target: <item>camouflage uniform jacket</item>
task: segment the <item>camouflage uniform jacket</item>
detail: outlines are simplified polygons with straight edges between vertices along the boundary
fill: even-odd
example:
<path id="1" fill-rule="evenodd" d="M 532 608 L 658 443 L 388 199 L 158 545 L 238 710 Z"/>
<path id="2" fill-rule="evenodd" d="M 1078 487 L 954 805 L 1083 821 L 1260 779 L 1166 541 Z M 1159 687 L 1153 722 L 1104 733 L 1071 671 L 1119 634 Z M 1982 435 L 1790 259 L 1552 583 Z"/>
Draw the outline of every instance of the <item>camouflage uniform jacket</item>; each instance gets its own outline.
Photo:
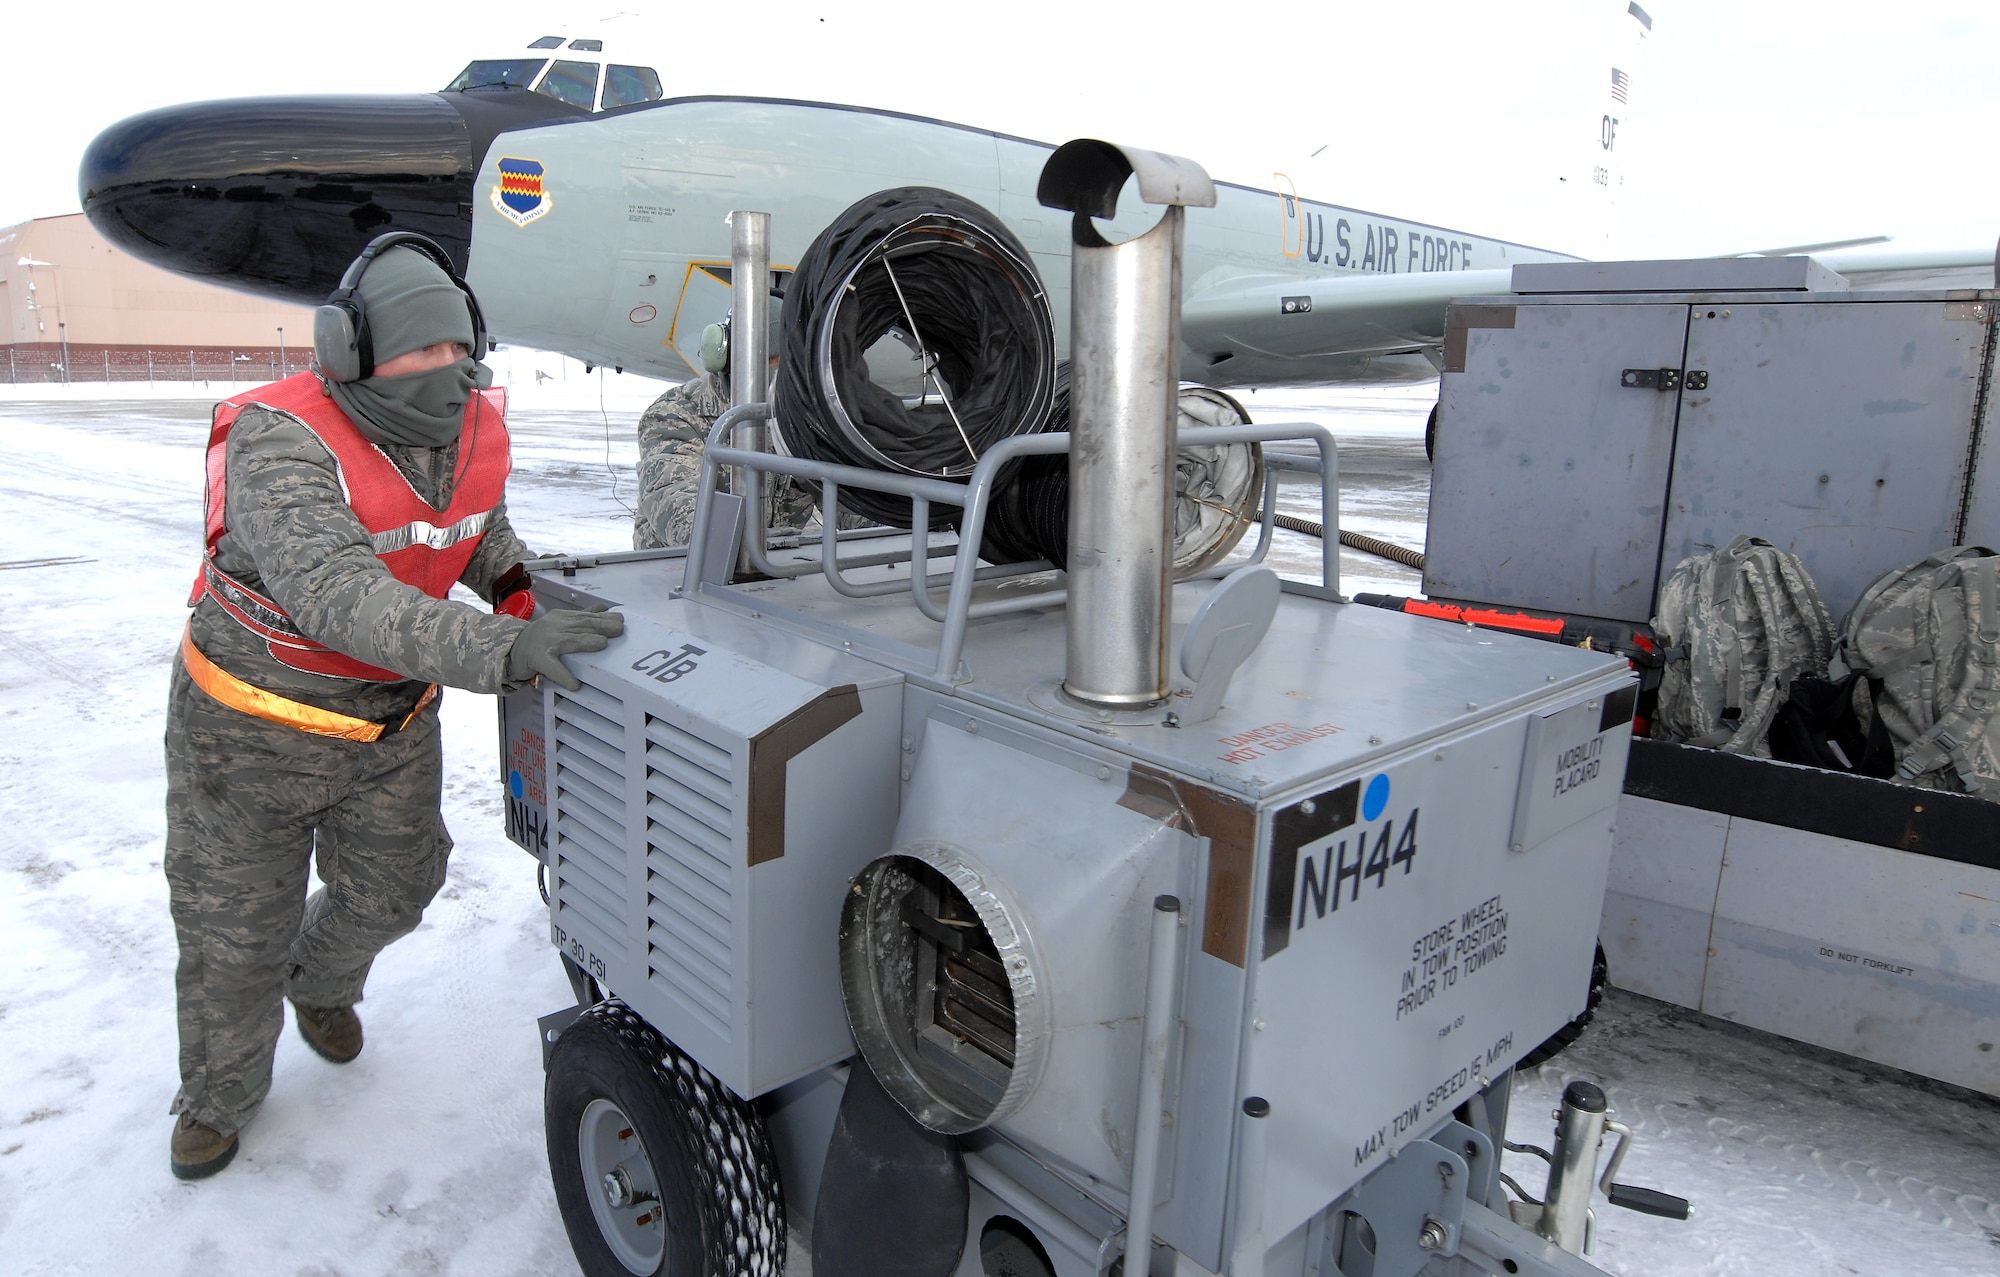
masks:
<path id="1" fill-rule="evenodd" d="M 686 545 L 690 539 L 706 441 L 716 419 L 731 405 L 728 384 L 720 374 L 708 373 L 665 392 L 646 409 L 639 423 L 638 501 L 632 540 L 636 549 Z M 779 479 L 773 491 L 771 526 L 803 530 L 813 519 L 816 511 L 813 494 L 786 476 Z"/>
<path id="2" fill-rule="evenodd" d="M 396 579 L 373 551 L 369 535 L 347 503 L 332 453 L 301 422 L 287 414 L 252 405 L 236 419 L 227 442 L 226 532 L 217 544 L 216 563 L 222 571 L 279 603 L 304 635 L 337 651 L 410 676 L 410 682 L 384 683 L 333 677 L 294 669 L 272 658 L 263 640 L 230 617 L 211 597 L 202 599 L 191 621 L 195 645 L 217 665 L 249 683 L 305 703 L 372 720 L 407 711 L 428 681 L 480 692 L 506 691 L 506 658 L 524 622 L 453 600 L 438 600 Z M 441 449 L 383 446 L 383 450 L 418 495 L 440 510 L 449 503 L 460 448 L 456 442 Z M 500 503 L 460 581 L 489 601 L 493 582 L 529 554 L 510 526 Z"/>

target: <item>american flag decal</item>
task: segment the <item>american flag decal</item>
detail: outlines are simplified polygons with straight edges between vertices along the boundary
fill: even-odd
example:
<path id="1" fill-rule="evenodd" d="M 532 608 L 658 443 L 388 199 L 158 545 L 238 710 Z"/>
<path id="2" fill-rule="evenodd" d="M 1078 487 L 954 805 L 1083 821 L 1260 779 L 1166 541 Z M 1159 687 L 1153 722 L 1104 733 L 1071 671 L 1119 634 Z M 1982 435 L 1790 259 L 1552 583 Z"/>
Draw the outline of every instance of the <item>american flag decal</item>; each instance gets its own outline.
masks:
<path id="1" fill-rule="evenodd" d="M 1627 103 L 1630 83 L 1630 78 L 1628 74 L 1614 67 L 1611 71 L 1612 88 L 1611 92 L 1614 99 L 1620 103 Z"/>
<path id="2" fill-rule="evenodd" d="M 513 157 L 502 157 L 497 162 L 500 179 L 491 190 L 491 203 L 496 211 L 519 226 L 525 226 L 548 212 L 552 202 L 544 189 L 544 167 L 540 161 Z"/>

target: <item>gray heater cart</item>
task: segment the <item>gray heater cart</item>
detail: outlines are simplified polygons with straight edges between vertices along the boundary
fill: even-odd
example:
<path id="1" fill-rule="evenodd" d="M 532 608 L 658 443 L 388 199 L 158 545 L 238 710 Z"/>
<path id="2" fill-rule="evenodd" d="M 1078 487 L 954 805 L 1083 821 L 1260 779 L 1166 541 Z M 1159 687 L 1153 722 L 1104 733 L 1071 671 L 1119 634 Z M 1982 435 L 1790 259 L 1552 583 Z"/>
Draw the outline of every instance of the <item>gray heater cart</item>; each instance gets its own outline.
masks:
<path id="1" fill-rule="evenodd" d="M 1098 577 L 1090 592 L 1044 565 L 982 566 L 975 553 L 994 479 L 1012 454 L 1096 450 L 1094 462 L 1173 454 L 1173 382 L 1083 370 L 1076 378 L 1076 434 L 1008 439 L 961 486 L 725 446 L 761 403 L 727 413 L 711 435 L 695 541 L 686 558 L 617 555 L 545 565 L 536 592 L 546 606 L 612 602 L 628 618 L 624 638 L 571 664 L 585 686 L 508 697 L 502 723 L 513 830 L 546 870 L 552 935 L 586 1004 L 548 1018 L 551 1159 L 572 1237 L 592 1271 L 650 1273 L 700 1216 L 725 1253 L 691 1259 L 693 1272 L 775 1272 L 784 1241 L 776 1184 L 823 1272 L 911 1271 L 912 1253 L 978 1277 L 983 1237 L 1010 1228 L 1061 1277 L 1103 1274 L 1130 1252 L 1157 1274 L 1310 1274 L 1371 1255 L 1377 1277 L 1456 1272 L 1596 1273 L 1578 1257 L 1605 1112 L 1580 1091 L 1559 1159 L 1572 1177 L 1547 1207 L 1510 1207 L 1497 1180 L 1510 1068 L 1584 1009 L 1632 713 L 1632 676 L 1621 660 L 1347 605 L 1337 591 L 1337 453 L 1323 427 L 1264 425 L 1181 431 L 1180 444 L 1299 440 L 1308 451 L 1266 457 L 1316 479 L 1329 536 L 1320 580 L 1282 583 L 1259 564 L 1271 534 L 1196 579 Z M 730 468 L 884 492 L 964 508 L 964 535 L 858 534 L 765 544 L 718 487 Z M 1172 206 L 1155 231 L 1123 245 L 1077 246 L 1104 278 L 1173 283 L 1182 205 L 1208 189 L 1198 165 L 1095 143 L 1072 143 L 1049 161 L 1108 200 L 1136 173 L 1143 198 Z M 1114 365 L 1171 350 L 1171 310 L 1158 317 L 1106 314 L 1076 330 L 1139 337 L 1131 350 L 1078 354 Z M 1075 505 L 1103 522 L 1112 500 L 1079 462 Z M 1152 597 L 1158 618 L 1104 599 Z M 1165 564 L 1163 544 L 1130 556 Z"/>

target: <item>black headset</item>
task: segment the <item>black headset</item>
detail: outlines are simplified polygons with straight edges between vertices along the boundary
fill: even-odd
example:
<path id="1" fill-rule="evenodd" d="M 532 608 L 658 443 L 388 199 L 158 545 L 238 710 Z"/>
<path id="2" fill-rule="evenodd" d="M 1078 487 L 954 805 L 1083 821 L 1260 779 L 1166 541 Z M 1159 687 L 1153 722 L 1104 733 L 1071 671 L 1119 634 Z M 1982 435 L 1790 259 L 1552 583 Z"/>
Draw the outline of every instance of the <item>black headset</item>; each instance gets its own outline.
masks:
<path id="1" fill-rule="evenodd" d="M 486 351 L 486 329 L 477 299 L 457 272 L 446 250 L 433 239 L 411 231 L 392 231 L 374 238 L 350 264 L 335 290 L 314 313 L 314 344 L 317 372 L 327 382 L 350 382 L 369 378 L 375 371 L 372 336 L 357 287 L 371 262 L 392 247 L 404 246 L 422 253 L 440 267 L 466 299 L 473 330 L 471 349 L 473 359 L 482 358 Z"/>

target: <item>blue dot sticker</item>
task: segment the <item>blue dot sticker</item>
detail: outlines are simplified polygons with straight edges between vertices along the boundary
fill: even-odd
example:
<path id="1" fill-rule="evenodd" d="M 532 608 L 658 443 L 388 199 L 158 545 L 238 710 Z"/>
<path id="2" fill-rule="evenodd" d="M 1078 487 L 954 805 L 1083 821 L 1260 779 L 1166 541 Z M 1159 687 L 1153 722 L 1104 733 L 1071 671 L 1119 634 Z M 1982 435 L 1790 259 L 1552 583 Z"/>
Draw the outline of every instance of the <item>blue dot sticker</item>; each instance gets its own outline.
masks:
<path id="1" fill-rule="evenodd" d="M 522 799 L 524 792 L 524 782 L 519 770 L 510 770 L 508 781 L 509 789 L 515 799 Z"/>
<path id="2" fill-rule="evenodd" d="M 1377 774 L 1368 784 L 1363 797 L 1362 811 L 1363 819 L 1367 821 L 1374 821 L 1386 808 L 1390 791 L 1390 780 L 1386 774 Z"/>

